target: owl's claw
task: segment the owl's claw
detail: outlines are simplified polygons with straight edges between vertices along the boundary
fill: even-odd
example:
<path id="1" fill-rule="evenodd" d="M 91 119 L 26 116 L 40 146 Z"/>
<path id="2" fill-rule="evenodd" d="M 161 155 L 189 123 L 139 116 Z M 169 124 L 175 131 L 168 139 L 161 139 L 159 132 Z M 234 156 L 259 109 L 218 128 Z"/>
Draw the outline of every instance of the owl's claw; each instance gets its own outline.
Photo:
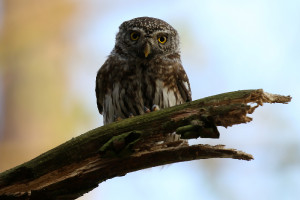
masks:
<path id="1" fill-rule="evenodd" d="M 151 112 L 150 109 L 145 106 L 144 107 L 144 112 L 147 113 Z"/>
<path id="2" fill-rule="evenodd" d="M 115 115 L 114 118 L 114 122 L 119 121 L 123 120 L 122 119 L 121 117 Z"/>
<path id="3" fill-rule="evenodd" d="M 114 117 L 114 122 L 118 121 L 122 121 L 120 120 L 124 119 L 116 115 Z M 128 118 L 131 118 L 135 116 L 131 113 L 129 113 Z"/>
<path id="4" fill-rule="evenodd" d="M 153 111 L 157 111 L 160 110 L 159 106 L 155 104 L 153 105 L 151 110 Z"/>

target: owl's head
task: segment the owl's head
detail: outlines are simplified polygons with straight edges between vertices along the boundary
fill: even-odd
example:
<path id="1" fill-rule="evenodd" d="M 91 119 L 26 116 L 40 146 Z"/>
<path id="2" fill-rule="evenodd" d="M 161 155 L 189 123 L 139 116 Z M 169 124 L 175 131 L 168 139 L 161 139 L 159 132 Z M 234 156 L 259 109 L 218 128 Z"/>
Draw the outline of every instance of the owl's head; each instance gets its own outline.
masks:
<path id="1" fill-rule="evenodd" d="M 158 55 L 167 55 L 175 53 L 179 53 L 179 37 L 177 31 L 170 25 L 164 21 L 156 18 L 144 17 L 139 17 L 122 23 L 119 28 L 119 31 L 116 37 L 115 51 L 119 51 L 119 53 L 128 56 L 134 57 L 138 57 L 144 59 L 150 59 Z"/>

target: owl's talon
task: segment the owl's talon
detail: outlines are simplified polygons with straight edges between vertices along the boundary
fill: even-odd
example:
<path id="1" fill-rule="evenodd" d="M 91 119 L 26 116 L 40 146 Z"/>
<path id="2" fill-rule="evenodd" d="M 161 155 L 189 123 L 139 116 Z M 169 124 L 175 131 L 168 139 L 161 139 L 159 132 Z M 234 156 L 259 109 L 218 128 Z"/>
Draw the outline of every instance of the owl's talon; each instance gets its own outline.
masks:
<path id="1" fill-rule="evenodd" d="M 123 120 L 122 119 L 121 117 L 115 115 L 114 118 L 114 122 L 119 121 Z"/>
<path id="2" fill-rule="evenodd" d="M 150 109 L 145 106 L 144 107 L 144 112 L 147 113 L 151 112 Z"/>
<path id="3" fill-rule="evenodd" d="M 153 111 L 157 111 L 160 110 L 159 106 L 155 104 L 153 105 L 151 110 Z"/>

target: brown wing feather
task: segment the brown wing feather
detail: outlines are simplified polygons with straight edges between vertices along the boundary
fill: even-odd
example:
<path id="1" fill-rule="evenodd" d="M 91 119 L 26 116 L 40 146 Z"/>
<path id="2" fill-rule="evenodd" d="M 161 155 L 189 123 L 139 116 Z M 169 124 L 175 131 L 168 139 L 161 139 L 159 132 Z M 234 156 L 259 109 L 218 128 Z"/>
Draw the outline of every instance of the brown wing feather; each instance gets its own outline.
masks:
<path id="1" fill-rule="evenodd" d="M 181 64 L 180 63 L 177 73 L 177 86 L 182 97 L 185 102 L 187 102 L 192 101 L 191 92 L 191 90 L 189 80 L 187 75 Z"/>
<path id="2" fill-rule="evenodd" d="M 109 58 L 101 67 L 98 71 L 96 78 L 96 84 L 95 89 L 97 100 L 97 106 L 100 114 L 104 113 L 103 112 L 103 103 L 104 97 L 107 91 L 107 80 L 106 80 L 108 76 L 108 69 L 107 71 Z"/>
<path id="3" fill-rule="evenodd" d="M 102 86 L 101 81 L 100 76 L 101 78 L 100 69 L 97 74 L 96 81 L 96 85 L 95 89 L 97 100 L 97 106 L 100 114 L 102 114 L 103 110 L 103 100 L 101 99 L 104 99 L 100 97 L 103 96 L 102 91 L 101 93 L 102 89 L 101 90 Z"/>

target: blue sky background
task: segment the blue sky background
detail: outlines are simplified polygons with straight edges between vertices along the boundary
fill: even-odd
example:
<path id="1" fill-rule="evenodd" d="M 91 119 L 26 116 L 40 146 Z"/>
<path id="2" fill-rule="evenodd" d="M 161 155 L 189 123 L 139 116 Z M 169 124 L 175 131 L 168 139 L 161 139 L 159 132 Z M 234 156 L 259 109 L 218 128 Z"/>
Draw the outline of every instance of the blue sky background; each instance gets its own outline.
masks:
<path id="1" fill-rule="evenodd" d="M 196 1 L 122 1 L 118 0 L 104 1 L 89 1 L 82 8 L 82 12 L 78 15 L 78 19 L 81 23 L 80 31 L 72 35 L 80 50 L 79 55 L 86 53 L 79 62 L 74 63 L 70 62 L 70 66 L 76 69 L 69 83 L 74 91 L 74 95 L 79 94 L 85 97 L 86 104 L 90 106 L 91 112 L 95 114 L 95 126 L 102 124 L 102 118 L 98 118 L 94 95 L 91 91 L 94 86 L 95 74 L 113 48 L 115 35 L 118 31 L 118 27 L 123 21 L 142 16 L 149 16 L 163 19 L 177 29 L 181 37 L 182 61 L 191 82 L 193 100 L 220 93 L 243 89 L 255 89 L 262 88 L 268 92 L 293 96 L 292 102 L 287 105 L 265 105 L 257 109 L 253 115 L 254 119 L 251 123 L 231 127 L 227 129 L 220 127 L 221 136 L 220 140 L 198 139 L 193 143 L 224 144 L 229 148 L 235 148 L 252 154 L 255 159 L 249 162 L 229 159 L 212 159 L 180 163 L 138 171 L 125 176 L 112 179 L 100 184 L 98 188 L 87 194 L 80 199 L 104 199 L 108 200 L 125 199 L 150 199 L 204 199 L 208 200 L 223 199 L 234 200 L 271 199 L 275 200 L 300 199 L 300 127 L 299 123 L 300 69 L 300 1 L 282 1 L 266 0 L 242 1 L 236 0 L 222 1 L 218 0 Z M 78 30 L 77 25 L 72 25 L 74 29 Z"/>

